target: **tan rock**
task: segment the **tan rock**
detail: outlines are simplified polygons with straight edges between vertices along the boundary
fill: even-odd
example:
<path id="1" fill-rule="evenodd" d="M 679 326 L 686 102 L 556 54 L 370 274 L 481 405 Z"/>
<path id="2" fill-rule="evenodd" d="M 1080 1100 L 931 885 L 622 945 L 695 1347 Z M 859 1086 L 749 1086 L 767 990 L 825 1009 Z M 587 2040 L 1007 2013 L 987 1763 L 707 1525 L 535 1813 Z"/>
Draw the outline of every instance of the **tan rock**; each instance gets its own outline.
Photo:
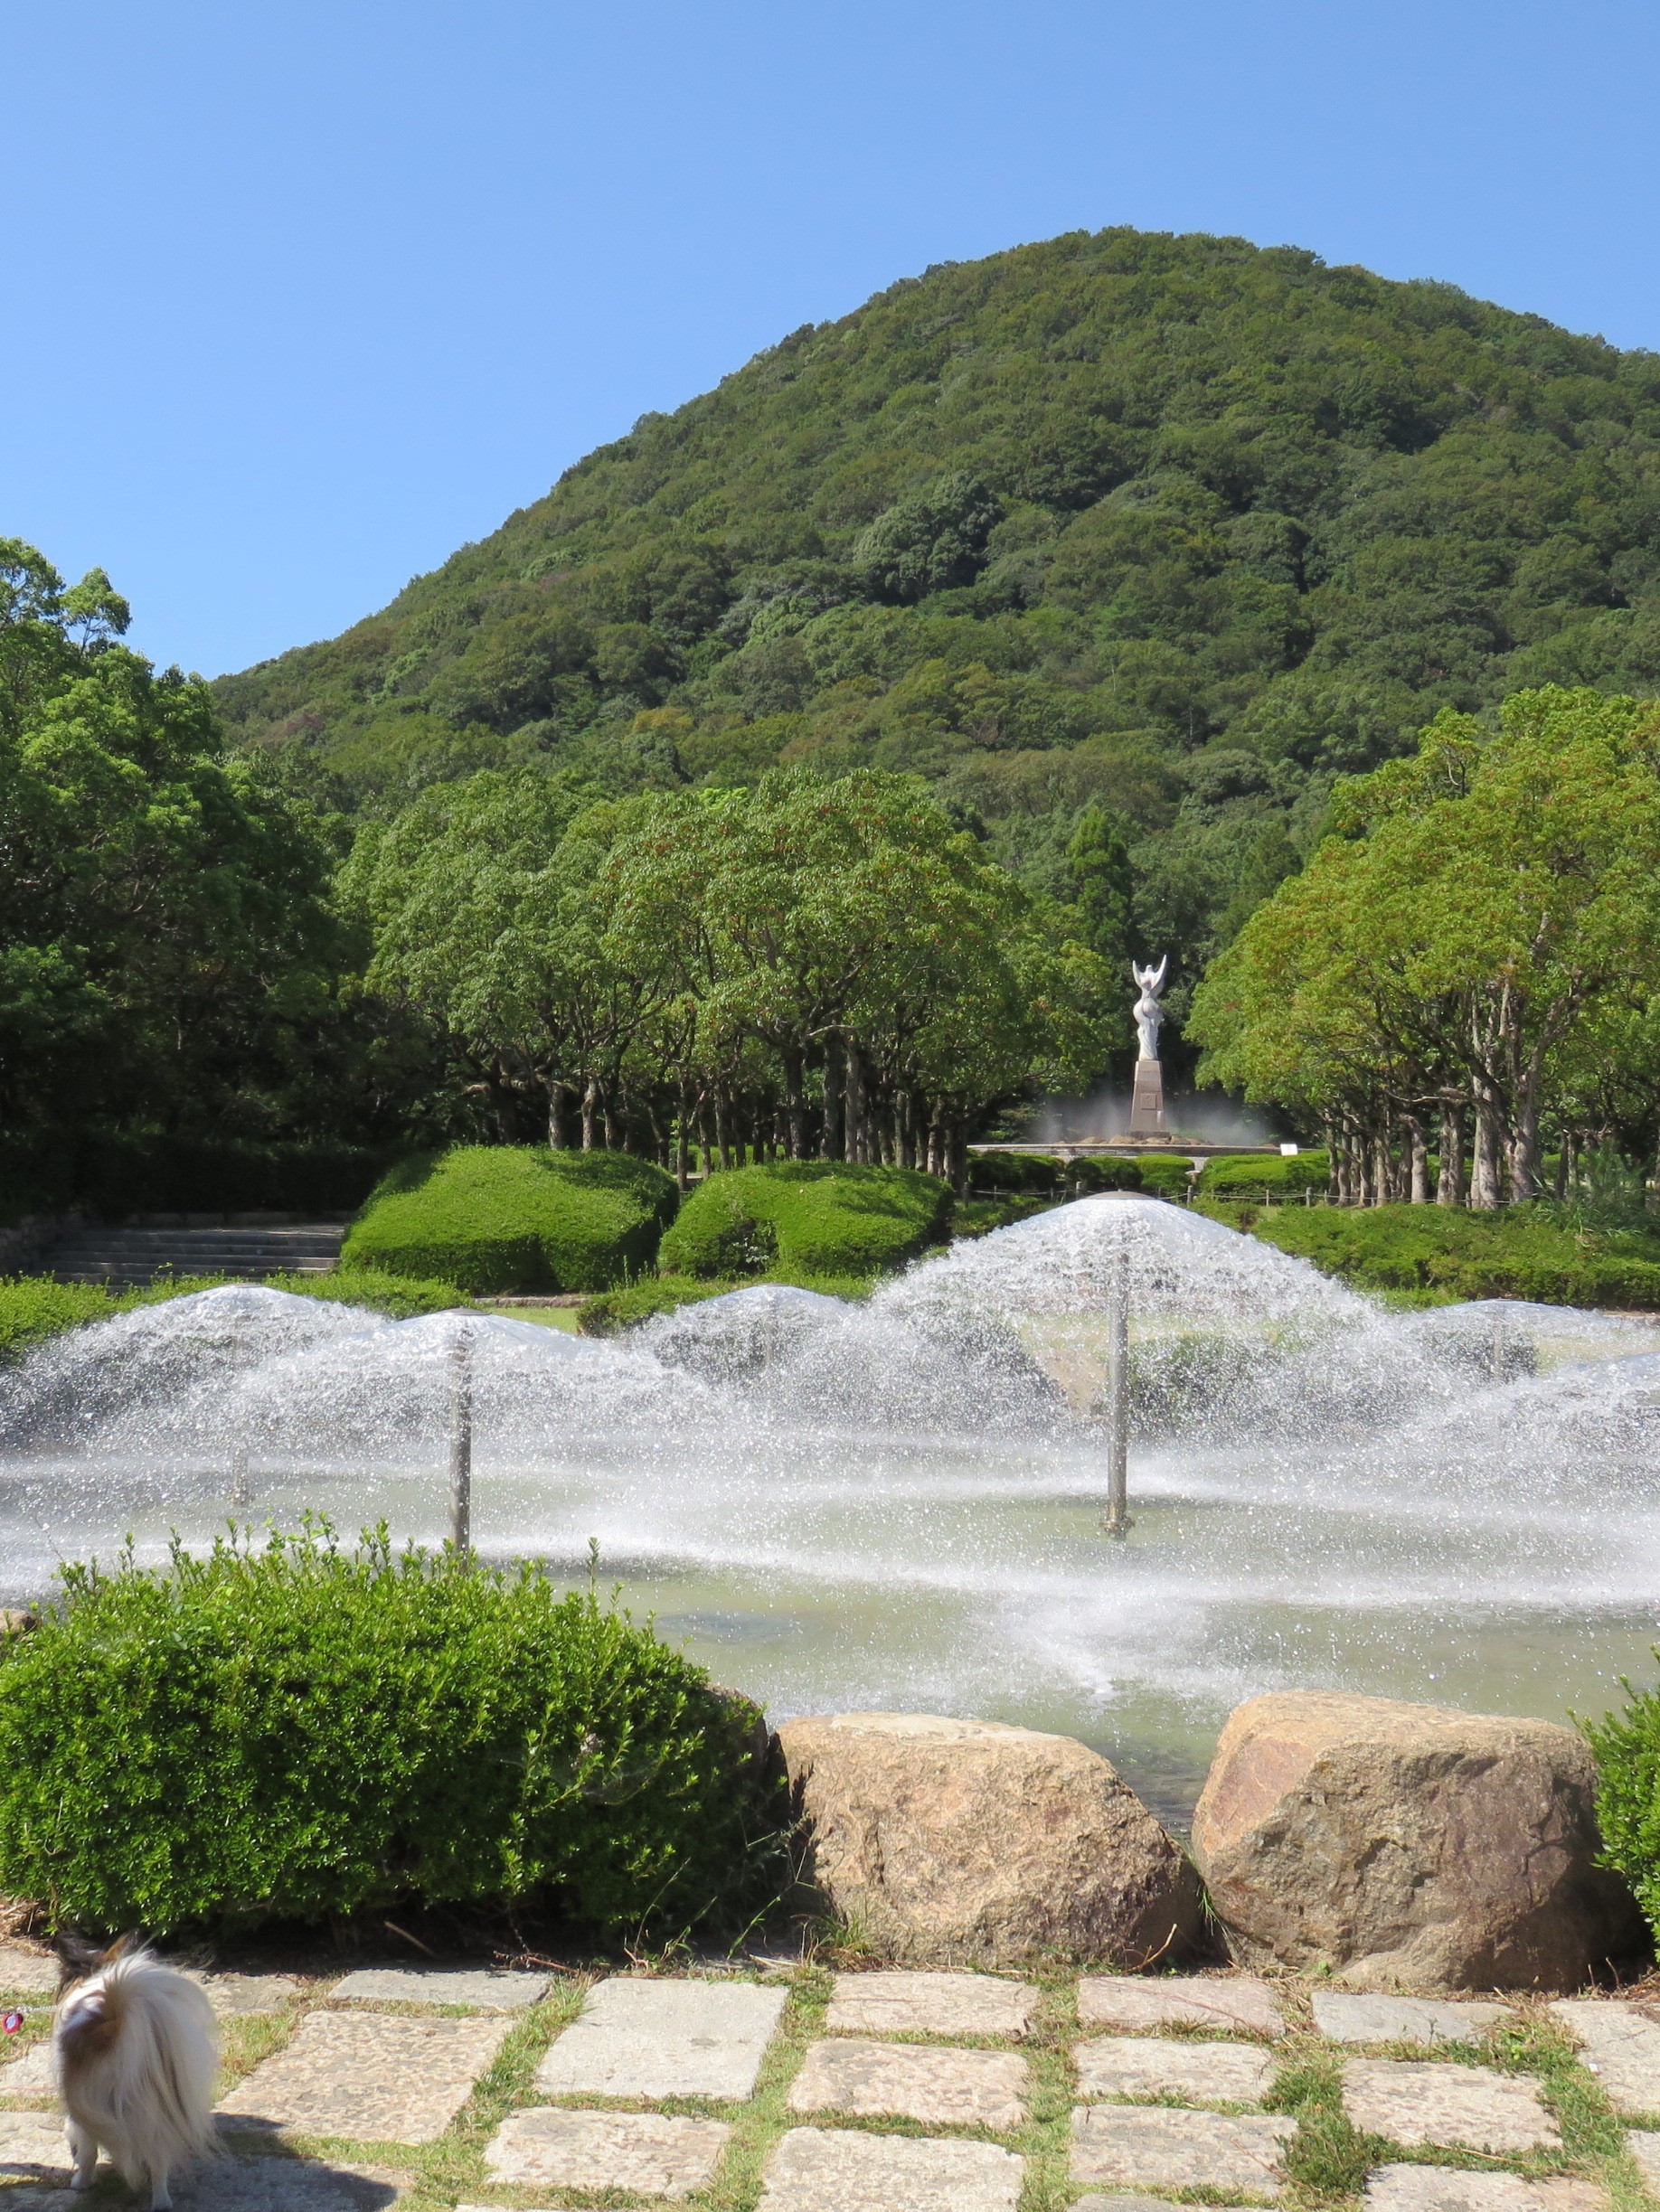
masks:
<path id="1" fill-rule="evenodd" d="M 1238 1958 L 1331 1969 L 1353 1987 L 1574 1989 L 1605 1959 L 1629 1953 L 1644 1940 L 1640 1916 L 1624 1882 L 1593 1864 L 1599 1847 L 1590 1751 L 1576 1732 L 1558 1725 L 1331 1692 L 1262 1696 L 1236 1709 L 1226 1725 L 1193 1820 L 1194 1850 Z"/>
<path id="2" fill-rule="evenodd" d="M 1200 1886 L 1183 1853 L 1105 1760 L 1076 1740 L 995 1723 L 869 1712 L 788 1722 L 778 1734 L 808 1850 L 808 1880 L 885 1955 L 909 1965 L 1016 1965 L 1049 1953 L 1137 1968 L 1182 1950 L 1199 1924 Z"/>

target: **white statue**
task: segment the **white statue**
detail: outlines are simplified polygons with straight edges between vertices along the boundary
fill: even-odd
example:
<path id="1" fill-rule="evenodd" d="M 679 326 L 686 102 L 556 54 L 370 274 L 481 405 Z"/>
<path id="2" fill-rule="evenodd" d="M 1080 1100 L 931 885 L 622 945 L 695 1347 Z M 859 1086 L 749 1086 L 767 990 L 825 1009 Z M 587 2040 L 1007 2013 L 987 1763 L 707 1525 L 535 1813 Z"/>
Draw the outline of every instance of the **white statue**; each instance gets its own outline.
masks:
<path id="1" fill-rule="evenodd" d="M 1167 954 L 1155 968 L 1140 969 L 1132 962 L 1131 974 L 1140 991 L 1133 1010 L 1139 1034 L 1139 1057 L 1144 1061 L 1156 1061 L 1158 1058 L 1158 1032 L 1164 1018 L 1164 1012 L 1156 994 L 1163 989 L 1167 972 L 1168 959 Z"/>

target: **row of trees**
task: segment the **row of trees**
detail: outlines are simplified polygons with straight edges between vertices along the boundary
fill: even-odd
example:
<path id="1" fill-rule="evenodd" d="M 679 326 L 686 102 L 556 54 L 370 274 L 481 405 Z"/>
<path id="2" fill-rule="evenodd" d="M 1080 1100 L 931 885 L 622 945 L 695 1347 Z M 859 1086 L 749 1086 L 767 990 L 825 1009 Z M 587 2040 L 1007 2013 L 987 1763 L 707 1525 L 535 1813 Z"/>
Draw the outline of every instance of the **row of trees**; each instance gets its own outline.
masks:
<path id="1" fill-rule="evenodd" d="M 1208 1049 L 1201 1073 L 1253 1100 L 1277 1102 L 1325 1126 L 1346 1202 L 1427 1201 L 1486 1209 L 1541 1195 L 1545 1142 L 1554 1141 L 1561 1174 L 1580 1147 L 1609 1141 L 1652 1150 L 1660 1062 L 1660 716 L 1655 703 L 1552 687 L 1513 695 L 1494 727 L 1447 711 L 1428 729 L 1416 755 L 1336 789 L 1331 833 L 1305 869 L 1259 908 L 1209 971 L 1194 999 L 1188 1030 Z"/>
<path id="2" fill-rule="evenodd" d="M 1115 951 L 1123 853 L 1108 824 L 1084 824 L 1079 856 L 1089 877 L 1080 912 L 1034 899 L 951 824 L 915 779 L 864 769 L 830 782 L 804 771 L 777 771 L 750 789 L 657 793 L 588 805 L 558 779 L 525 767 L 429 791 L 390 826 L 361 831 L 341 887 L 374 934 L 369 985 L 432 1021 L 502 1134 L 646 1150 L 686 1173 L 695 1138 L 728 1163 L 740 1145 L 786 1156 L 891 1162 L 957 1176 L 966 1140 L 988 1103 L 1027 1084 L 1075 1093 L 1099 1082 L 1121 1036 L 1123 987 L 1089 934 Z"/>

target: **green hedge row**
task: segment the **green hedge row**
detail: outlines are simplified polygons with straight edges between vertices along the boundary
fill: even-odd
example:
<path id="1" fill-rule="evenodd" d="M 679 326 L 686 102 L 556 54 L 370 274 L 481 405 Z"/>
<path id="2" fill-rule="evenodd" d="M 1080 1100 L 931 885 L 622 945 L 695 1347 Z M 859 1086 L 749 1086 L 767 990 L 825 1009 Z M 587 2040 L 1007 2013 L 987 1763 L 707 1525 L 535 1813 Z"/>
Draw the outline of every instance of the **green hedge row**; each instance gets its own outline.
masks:
<path id="1" fill-rule="evenodd" d="M 554 1152 L 540 1147 L 467 1147 L 407 1159 L 383 1178 L 345 1237 L 342 1264 L 398 1275 L 451 1280 L 471 1294 L 599 1291 L 652 1269 L 663 1229 L 673 1218 L 678 1196 L 673 1179 L 654 1164 L 620 1153 Z"/>
<path id="2" fill-rule="evenodd" d="M 21 1354 L 35 1343 L 71 1328 L 219 1285 L 226 1277 L 174 1277 L 146 1289 L 115 1292 L 99 1285 L 65 1285 L 48 1277 L 0 1278 L 0 1361 Z M 420 1282 L 365 1270 L 345 1270 L 324 1275 L 279 1275 L 268 1279 L 268 1287 L 327 1301 L 363 1306 L 399 1319 L 446 1310 L 465 1303 L 464 1294 L 454 1284 Z"/>
<path id="3" fill-rule="evenodd" d="M 895 1269 L 948 1236 L 953 1203 L 950 1187 L 936 1178 L 907 1169 L 822 1162 L 789 1162 L 712 1174 L 687 1198 L 674 1225 L 663 1238 L 659 1256 L 662 1272 L 703 1279 L 753 1278 L 773 1271 L 794 1281 L 802 1275 L 862 1277 Z"/>
<path id="4" fill-rule="evenodd" d="M 1364 1289 L 1437 1293 L 1459 1299 L 1506 1296 L 1570 1305 L 1660 1309 L 1660 1239 L 1636 1235 L 1591 1238 L 1566 1230 L 1531 1207 L 1483 1214 L 1429 1206 L 1390 1206 L 1375 1209 L 1288 1208 L 1240 1216 L 1231 1209 L 1219 1210 L 1265 1240 Z"/>
<path id="5" fill-rule="evenodd" d="M 687 1659 L 589 1591 L 562 1595 L 533 1566 L 505 1576 L 454 1553 L 391 1552 L 382 1533 L 347 1551 L 311 1530 L 255 1547 L 222 1539 L 205 1559 L 175 1548 L 170 1570 L 66 1568 L 62 1597 L 33 1633 L 0 1641 L 0 1892 L 42 1905 L 53 1923 L 110 1930 L 332 1918 L 408 1900 L 498 1905 L 535 1898 L 611 1935 L 672 1934 L 764 1899 L 780 1874 L 780 1803 L 758 1709 L 712 1688 Z"/>

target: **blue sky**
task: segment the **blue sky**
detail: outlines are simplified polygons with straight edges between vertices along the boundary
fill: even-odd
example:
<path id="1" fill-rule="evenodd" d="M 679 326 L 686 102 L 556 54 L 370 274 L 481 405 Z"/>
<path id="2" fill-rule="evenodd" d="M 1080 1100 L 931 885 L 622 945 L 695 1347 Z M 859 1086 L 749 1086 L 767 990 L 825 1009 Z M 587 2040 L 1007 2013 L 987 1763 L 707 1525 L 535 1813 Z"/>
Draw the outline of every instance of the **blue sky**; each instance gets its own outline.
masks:
<path id="1" fill-rule="evenodd" d="M 45 7 L 0 0 L 0 138 L 9 175 L 0 532 L 28 537 L 71 575 L 99 561 L 136 605 L 135 643 L 210 675 L 336 631 L 545 489 L 565 466 L 651 409 L 671 409 L 791 328 L 842 314 L 896 277 L 1065 231 L 1118 222 L 1295 243 L 1397 277 L 1432 276 L 1625 345 L 1660 346 L 1660 246 L 1652 113 L 1660 14 L 1650 5 L 1265 4 L 844 0 L 844 5 L 558 5 L 297 0 Z"/>

